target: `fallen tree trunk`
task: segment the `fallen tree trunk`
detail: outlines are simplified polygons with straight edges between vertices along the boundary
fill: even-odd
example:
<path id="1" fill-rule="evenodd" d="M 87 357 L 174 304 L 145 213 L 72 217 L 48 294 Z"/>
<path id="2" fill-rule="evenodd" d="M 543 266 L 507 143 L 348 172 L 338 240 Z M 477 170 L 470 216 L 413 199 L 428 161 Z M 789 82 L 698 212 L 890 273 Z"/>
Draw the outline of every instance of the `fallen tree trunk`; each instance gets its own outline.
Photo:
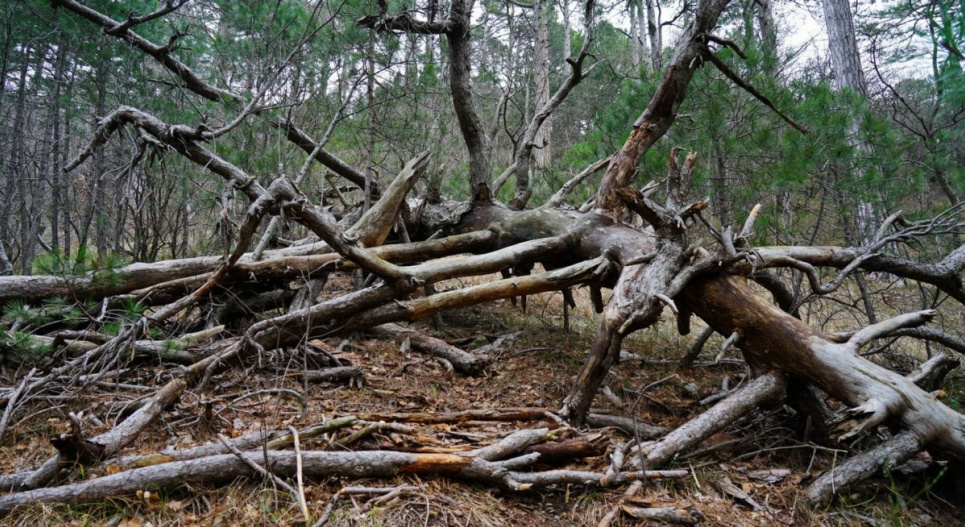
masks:
<path id="1" fill-rule="evenodd" d="M 303 451 L 300 456 L 292 451 L 244 452 L 247 462 L 232 454 L 223 454 L 138 468 L 73 484 L 20 492 L 0 497 L 0 513 L 7 513 L 18 507 L 42 503 L 57 503 L 74 504 L 94 502 L 105 498 L 131 495 L 140 490 L 168 490 L 187 484 L 220 484 L 242 477 L 250 477 L 259 475 L 248 463 L 260 464 L 275 475 L 291 477 L 300 469 L 306 477 L 317 479 L 332 477 L 361 478 L 384 478 L 407 474 L 442 475 L 497 484 L 511 490 L 519 491 L 559 484 L 600 484 L 604 474 L 582 471 L 559 470 L 542 472 L 523 472 L 515 470 L 532 464 L 540 458 L 540 453 L 533 453 L 499 462 L 472 455 L 434 454 L 416 454 L 386 451 L 331 452 L 321 451 Z M 688 478 L 691 473 L 686 470 L 668 471 L 625 472 L 605 482 L 614 485 L 640 479 Z"/>
<path id="2" fill-rule="evenodd" d="M 834 466 L 810 485 L 807 492 L 807 497 L 812 503 L 821 504 L 827 503 L 833 499 L 836 494 L 847 490 L 854 484 L 887 470 L 893 469 L 922 449 L 922 445 L 913 433 L 904 432 L 868 451 L 860 453 L 838 465 Z"/>
<path id="3" fill-rule="evenodd" d="M 784 395 L 786 381 L 778 375 L 766 374 L 752 381 L 694 419 L 670 432 L 646 450 L 647 467 L 656 467 L 665 465 L 676 455 L 691 449 L 704 439 L 723 429 L 741 417 L 755 410 L 765 403 L 780 400 Z"/>
<path id="4" fill-rule="evenodd" d="M 869 327 L 857 333 L 846 343 L 833 343 L 819 332 L 754 294 L 743 280 L 737 277 L 695 279 L 679 298 L 717 331 L 727 335 L 738 333 L 737 345 L 743 350 L 748 361 L 767 370 L 779 371 L 814 384 L 851 407 L 841 417 L 838 430 L 845 439 L 883 423 L 890 418 L 899 421 L 924 444 L 938 448 L 959 459 L 965 459 L 965 418 L 917 386 L 912 380 L 857 355 L 858 349 L 871 340 L 898 328 L 919 325 L 930 319 L 935 313 L 928 311 L 905 315 Z"/>

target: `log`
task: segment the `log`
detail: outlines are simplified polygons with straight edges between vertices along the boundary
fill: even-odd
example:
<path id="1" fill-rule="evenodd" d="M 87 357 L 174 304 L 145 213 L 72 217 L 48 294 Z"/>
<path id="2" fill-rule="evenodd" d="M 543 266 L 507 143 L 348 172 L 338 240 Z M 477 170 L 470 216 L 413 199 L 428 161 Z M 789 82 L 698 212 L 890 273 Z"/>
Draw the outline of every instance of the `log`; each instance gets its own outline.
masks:
<path id="1" fill-rule="evenodd" d="M 408 162 L 403 169 L 384 192 L 379 200 L 363 214 L 361 218 L 350 228 L 346 230 L 345 235 L 351 239 L 355 239 L 362 245 L 368 247 L 379 246 L 383 244 L 395 223 L 401 206 L 404 202 L 406 196 L 425 170 L 429 159 L 429 151 L 425 151 Z"/>
<path id="2" fill-rule="evenodd" d="M 922 445 L 916 436 L 910 432 L 903 432 L 870 450 L 863 452 L 832 468 L 816 480 L 808 487 L 807 496 L 808 500 L 816 504 L 825 504 L 831 501 L 835 495 L 857 483 L 882 472 L 896 467 L 919 451 Z"/>
<path id="3" fill-rule="evenodd" d="M 228 447 L 219 441 L 194 447 L 184 448 L 169 447 L 157 453 L 131 455 L 113 458 L 105 461 L 105 465 L 124 470 L 143 467 L 176 461 L 183 461 L 228 453 Z M 262 447 L 269 450 L 277 450 L 291 445 L 294 437 L 289 430 L 277 430 L 273 431 L 258 431 L 228 440 L 231 446 L 243 451 L 254 450 Z M 345 416 L 331 419 L 322 423 L 297 430 L 301 440 L 337 431 L 355 424 L 359 420 L 354 416 Z"/>
<path id="4" fill-rule="evenodd" d="M 656 467 L 663 466 L 679 453 L 691 449 L 706 438 L 721 430 L 741 417 L 756 409 L 764 402 L 780 399 L 784 395 L 785 381 L 779 374 L 767 374 L 755 379 L 708 410 L 668 434 L 647 449 L 646 455 L 647 467 Z"/>
<path id="5" fill-rule="evenodd" d="M 732 277 L 696 278 L 677 299 L 687 303 L 694 312 L 722 334 L 739 333 L 738 346 L 742 349 L 748 362 L 766 370 L 778 371 L 808 381 L 851 407 L 844 414 L 838 428 L 844 439 L 873 428 L 890 417 L 896 419 L 924 445 L 935 447 L 958 459 L 965 459 L 965 418 L 916 385 L 912 380 L 861 357 L 856 351 L 860 345 L 890 329 L 926 322 L 934 313 L 926 311 L 897 317 L 860 331 L 844 343 L 833 342 L 821 333 L 754 294 L 743 278 Z"/>
<path id="6" fill-rule="evenodd" d="M 490 462 L 478 457 L 449 454 L 416 454 L 386 451 L 331 452 L 319 451 L 302 451 L 301 456 L 302 471 L 305 477 L 317 479 L 333 477 L 358 478 L 394 477 L 406 474 L 434 474 L 495 483 L 515 491 L 561 484 L 600 484 L 603 474 L 579 471 L 517 472 L 506 468 L 530 464 L 538 458 L 536 453 L 502 462 Z M 135 469 L 72 484 L 25 491 L 0 497 L 0 513 L 8 513 L 17 507 L 43 503 L 77 504 L 100 501 L 105 498 L 131 495 L 140 490 L 162 490 L 190 484 L 222 484 L 240 477 L 251 477 L 257 475 L 250 465 L 234 454 L 222 454 L 189 460 L 172 462 Z M 290 477 L 296 474 L 299 457 L 294 451 L 242 452 L 249 462 L 267 466 L 274 475 Z M 611 484 L 619 484 L 638 479 L 686 478 L 691 474 L 686 470 L 621 473 Z"/>
<path id="7" fill-rule="evenodd" d="M 653 439 L 664 435 L 668 431 L 666 428 L 656 426 L 626 417 L 594 413 L 589 413 L 586 419 L 586 423 L 590 426 L 599 428 L 606 427 L 612 427 L 620 429 L 641 439 L 646 440 Z"/>
<path id="8" fill-rule="evenodd" d="M 162 387 L 135 412 L 121 423 L 104 433 L 88 440 L 100 446 L 99 453 L 103 458 L 111 457 L 128 445 L 160 414 L 163 409 L 175 401 L 187 387 L 187 383 L 182 379 L 174 379 Z M 0 481 L 0 490 L 33 489 L 44 485 L 54 478 L 70 460 L 58 452 L 35 470 L 4 477 Z"/>
<path id="9" fill-rule="evenodd" d="M 511 422 L 520 421 L 536 421 L 547 419 L 547 414 L 552 410 L 545 408 L 527 408 L 499 408 L 470 410 L 448 413 L 377 413 L 359 414 L 358 418 L 367 421 L 395 421 L 425 424 L 455 424 L 476 421 Z"/>
<path id="10" fill-rule="evenodd" d="M 161 341 L 153 340 L 138 340 L 131 345 L 137 357 L 154 357 L 182 364 L 191 364 L 200 359 L 198 354 L 186 350 L 186 348 L 199 346 L 211 340 L 225 330 L 223 325 L 188 334 L 183 335 L 175 339 Z M 69 355 L 74 356 L 94 349 L 108 340 L 107 335 L 102 335 L 103 340 L 95 341 L 72 337 L 82 337 L 71 332 L 65 332 L 53 337 L 34 335 L 30 337 L 35 342 L 46 345 L 55 346 L 60 342 L 64 343 L 64 349 Z"/>
<path id="11" fill-rule="evenodd" d="M 609 442 L 604 435 L 598 434 L 594 436 L 582 436 L 560 441 L 553 441 L 531 446 L 523 450 L 523 454 L 534 453 L 540 454 L 539 463 L 563 463 L 578 459 L 600 456 L 604 454 Z"/>
<path id="12" fill-rule="evenodd" d="M 400 342 L 408 339 L 414 349 L 447 360 L 457 372 L 468 375 L 480 375 L 489 362 L 483 358 L 479 358 L 440 339 L 432 337 L 412 329 L 403 327 L 393 323 L 388 323 L 376 327 L 372 330 L 375 334 L 390 337 Z"/>

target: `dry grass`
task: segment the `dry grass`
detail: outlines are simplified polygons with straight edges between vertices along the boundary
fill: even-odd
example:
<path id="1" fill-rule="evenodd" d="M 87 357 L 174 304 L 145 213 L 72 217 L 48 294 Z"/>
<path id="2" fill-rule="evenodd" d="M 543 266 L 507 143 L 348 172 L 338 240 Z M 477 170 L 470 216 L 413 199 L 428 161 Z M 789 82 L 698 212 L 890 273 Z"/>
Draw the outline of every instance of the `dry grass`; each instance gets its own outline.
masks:
<path id="1" fill-rule="evenodd" d="M 297 380 L 276 368 L 300 369 L 298 358 L 281 354 L 265 357 L 272 369 L 227 372 L 209 393 L 190 392 L 156 427 L 129 450 L 148 453 L 172 444 L 189 445 L 213 440 L 213 433 L 247 433 L 255 430 L 316 423 L 333 416 L 376 411 L 444 412 L 478 408 L 524 406 L 557 407 L 580 367 L 599 320 L 590 310 L 586 292 L 576 291 L 579 307 L 571 312 L 571 332 L 563 332 L 561 294 L 531 296 L 526 314 L 506 301 L 443 315 L 441 326 L 419 325 L 428 332 L 471 349 L 508 333 L 518 333 L 517 338 L 495 353 L 494 367 L 482 377 L 470 378 L 454 375 L 436 360 L 415 353 L 401 354 L 397 344 L 363 337 L 327 342 L 365 370 L 367 385 L 362 389 L 333 385 L 310 386 L 310 411 L 299 421 L 296 401 L 269 396 L 247 400 L 224 410 L 214 428 L 198 427 L 199 403 L 216 395 L 238 394 L 266 388 L 302 388 Z M 805 424 L 786 407 L 764 409 L 711 438 L 698 451 L 680 457 L 675 466 L 693 469 L 693 477 L 683 481 L 651 483 L 635 499 L 657 506 L 695 505 L 706 517 L 705 525 L 955 525 L 961 497 L 947 476 L 929 492 L 921 489 L 936 479 L 935 471 L 908 478 L 900 475 L 870 482 L 828 509 L 813 509 L 801 504 L 806 483 L 846 454 L 804 440 Z M 561 526 L 596 525 L 619 501 L 625 488 L 603 490 L 573 486 L 514 494 L 487 486 L 441 478 L 352 481 L 337 479 L 307 482 L 307 500 L 314 521 L 331 502 L 334 506 L 328 525 L 394 526 L 398 525 Z M 305 525 L 293 498 L 265 480 L 243 480 L 222 488 L 185 487 L 148 497 L 120 496 L 102 503 L 79 506 L 37 506 L 3 518 L 4 525 L 224 525 Z M 629 338 L 624 347 L 644 360 L 626 361 L 606 382 L 630 409 L 635 407 L 640 420 L 665 426 L 679 425 L 699 411 L 696 401 L 719 390 L 725 376 L 734 384 L 746 374 L 742 364 L 707 365 L 677 373 L 673 360 L 682 356 L 693 337 L 678 337 L 670 321 Z M 66 430 L 65 411 L 84 409 L 106 419 L 116 414 L 116 400 L 136 397 L 136 393 L 90 393 L 84 401 L 59 402 L 49 411 L 23 421 L 0 450 L 0 465 L 5 473 L 35 465 L 51 453 L 47 438 Z M 452 429 L 464 434 L 499 435 L 533 423 L 469 423 L 448 427 L 440 425 L 420 427 L 419 435 L 452 444 Z M 372 507 L 367 497 L 333 497 L 344 485 L 394 486 L 422 485 L 424 490 Z M 720 490 L 723 479 L 728 478 L 750 495 L 762 509 L 738 501 Z M 408 445 L 406 437 L 378 436 L 361 445 L 366 448 L 388 448 Z M 753 470 L 789 469 L 789 476 L 770 484 L 753 478 Z M 848 327 L 848 316 L 826 310 L 828 327 Z M 608 460 L 594 457 L 577 466 L 602 471 Z M 301 448 L 330 448 L 326 438 L 307 440 Z M 597 407 L 618 412 L 611 400 L 599 396 Z M 141 373 L 143 380 L 158 375 L 160 368 L 146 366 Z M 713 340 L 704 354 L 715 355 L 721 341 Z M 820 305 L 806 314 L 814 324 L 819 318 Z M 614 525 L 638 524 L 624 515 Z M 82 477 L 96 477 L 101 469 L 92 469 Z M 52 408 L 50 403 L 37 405 L 36 411 Z M 613 438 L 624 442 L 627 438 L 610 431 Z"/>

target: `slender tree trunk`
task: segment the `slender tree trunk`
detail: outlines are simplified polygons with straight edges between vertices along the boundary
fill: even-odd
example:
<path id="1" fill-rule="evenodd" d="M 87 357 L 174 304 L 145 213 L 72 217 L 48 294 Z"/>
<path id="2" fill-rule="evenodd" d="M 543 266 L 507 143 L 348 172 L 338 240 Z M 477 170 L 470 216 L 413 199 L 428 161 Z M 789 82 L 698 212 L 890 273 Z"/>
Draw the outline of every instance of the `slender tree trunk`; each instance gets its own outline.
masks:
<path id="1" fill-rule="evenodd" d="M 571 30 L 570 17 L 572 13 L 569 0 L 560 0 L 560 3 L 563 20 L 563 48 L 564 58 L 569 58 L 571 55 L 571 48 L 572 44 L 571 37 Z"/>
<path id="2" fill-rule="evenodd" d="M 24 107 L 22 116 L 24 120 L 17 135 L 22 136 L 17 163 L 20 173 L 18 179 L 18 191 L 20 199 L 20 244 L 21 248 L 20 263 L 24 274 L 30 274 L 30 268 L 36 252 L 41 219 L 39 210 L 47 193 L 42 189 L 46 174 L 41 170 L 36 170 L 37 165 L 42 166 L 43 159 L 29 159 L 26 138 L 37 131 L 32 122 L 28 125 L 27 120 L 33 121 L 32 117 L 34 109 L 31 104 L 31 108 Z M 48 48 L 45 46 L 38 48 L 33 71 L 33 78 L 30 82 L 30 86 L 39 86 Z M 39 151 L 44 152 L 49 142 L 49 136 L 40 140 Z M 18 119 L 21 116 L 18 108 Z"/>
<path id="3" fill-rule="evenodd" d="M 23 50 L 18 79 L 10 152 L 7 158 L 4 203 L 3 209 L 0 213 L 0 240 L 9 240 L 15 231 L 12 224 L 15 199 L 19 189 L 21 195 L 24 189 L 25 167 L 25 162 L 23 153 L 26 115 L 26 104 L 27 94 L 26 89 L 30 58 L 34 50 L 29 47 Z M 25 267 L 21 249 L 20 266 L 22 271 Z"/>
<path id="4" fill-rule="evenodd" d="M 646 0 L 647 32 L 650 40 L 651 66 L 654 72 L 659 72 L 662 68 L 662 52 L 663 48 L 661 27 L 660 25 L 658 0 Z"/>
<path id="5" fill-rule="evenodd" d="M 534 134 L 524 132 L 517 148 L 515 176 L 516 176 L 516 186 L 514 196 L 510 203 L 511 207 L 518 209 L 524 208 L 532 193 L 531 182 L 532 176 L 549 170 L 551 159 L 551 149 L 550 138 L 552 125 L 550 115 L 537 126 Z M 551 6 L 550 0 L 537 0 L 533 5 L 534 23 L 536 27 L 533 56 L 534 88 L 533 118 L 528 111 L 525 111 L 526 119 L 532 123 L 536 113 L 541 111 L 548 104 L 550 96 L 549 91 L 550 74 L 549 61 L 548 22 Z M 527 107 L 529 104 L 529 97 L 527 97 Z"/>
<path id="6" fill-rule="evenodd" d="M 367 211 L 371 206 L 371 200 L 372 182 L 376 176 L 375 165 L 375 137 L 376 131 L 375 98 L 374 94 L 375 90 L 375 33 L 370 31 L 367 48 L 366 67 L 367 71 L 366 88 L 368 123 L 368 132 L 366 152 L 366 165 L 363 210 Z"/>
<path id="7" fill-rule="evenodd" d="M 853 19 L 848 0 L 822 0 L 829 43 L 829 48 L 834 75 L 835 86 L 839 91 L 850 90 L 856 95 L 862 98 L 867 98 L 868 92 L 861 65 L 860 56 L 855 35 Z M 850 209 L 854 211 L 854 219 L 859 243 L 868 243 L 874 234 L 880 213 L 873 203 L 859 199 Z M 872 159 L 871 147 L 860 137 L 861 121 L 856 119 L 850 124 L 848 142 L 854 152 L 852 175 L 859 181 L 865 173 L 859 158 Z"/>
<path id="8" fill-rule="evenodd" d="M 731 224 L 732 218 L 730 191 L 728 184 L 727 161 L 725 151 L 721 144 L 722 140 L 717 133 L 713 133 L 711 138 L 712 140 L 712 152 L 714 159 L 714 167 L 711 181 L 713 201 L 715 205 L 716 213 L 722 226 Z"/>
<path id="9" fill-rule="evenodd" d="M 106 236 L 103 225 L 104 203 L 104 177 L 106 169 L 106 157 L 103 149 L 98 149 L 94 154 L 86 182 L 86 195 L 88 203 L 81 227 L 78 243 L 83 246 L 89 243 L 90 231 L 93 224 L 95 236 L 94 242 L 98 253 L 98 258 L 104 255 L 99 254 L 106 248 Z M 96 79 L 97 99 L 95 103 L 95 115 L 102 116 L 106 114 L 106 96 L 109 72 L 106 64 L 100 64 L 97 68 Z"/>
<path id="10" fill-rule="evenodd" d="M 823 0 L 823 7 L 829 42 L 829 47 L 835 78 L 835 86 L 839 89 L 852 89 L 857 95 L 867 96 L 867 89 L 861 66 L 860 57 L 855 34 L 853 19 L 848 0 Z"/>
<path id="11" fill-rule="evenodd" d="M 52 143 L 48 170 L 51 183 L 51 198 L 49 208 L 49 215 L 51 238 L 51 246 L 55 252 L 60 252 L 61 222 L 60 216 L 63 204 L 62 192 L 64 175 L 61 166 L 62 146 L 61 127 L 61 100 L 67 51 L 66 44 L 66 37 L 62 34 L 58 42 L 54 75 L 54 86 L 52 106 L 49 112 L 49 122 L 52 129 Z"/>
<path id="12" fill-rule="evenodd" d="M 778 68 L 777 41 L 772 5 L 772 0 L 753 0 L 761 46 L 764 52 L 764 71 L 772 78 L 776 77 Z"/>
<path id="13" fill-rule="evenodd" d="M 640 37 L 643 32 L 639 25 L 642 21 L 639 17 L 640 7 L 639 0 L 631 0 L 628 5 L 628 15 L 630 19 L 630 39 L 631 63 L 635 71 L 639 70 L 643 55 L 640 48 Z"/>
<path id="14" fill-rule="evenodd" d="M 492 146 L 476 111 L 471 83 L 471 63 L 470 20 L 473 4 L 472 0 L 452 0 L 450 18 L 455 27 L 445 34 L 450 48 L 450 58 L 449 77 L 454 107 L 463 137 L 469 151 L 470 179 L 470 191 L 474 201 L 491 201 L 491 180 Z"/>
<path id="15" fill-rule="evenodd" d="M 552 0 L 538 0 L 534 6 L 536 18 L 536 51 L 535 55 L 536 65 L 536 110 L 543 108 L 549 103 L 550 95 L 549 19 L 554 14 Z M 552 126 L 552 116 L 548 116 L 538 130 L 535 140 L 536 147 L 534 151 L 535 173 L 543 173 L 549 171 L 552 160 L 551 142 Z"/>
<path id="16" fill-rule="evenodd" d="M 10 65 L 10 56 L 13 46 L 13 14 L 8 14 L 4 28 L 3 48 L 0 57 L 0 79 L 6 79 Z M 13 266 L 10 260 L 5 246 L 6 240 L 8 218 L 4 214 L 0 214 L 0 276 L 12 274 Z M 1 110 L 5 99 L 6 83 L 0 81 L 0 108 Z M 5 178 L 7 183 L 12 180 L 11 174 L 4 169 L 0 176 L 0 182 Z M 4 152 L 0 144 L 0 167 L 6 167 Z M 10 195 L 6 190 L 3 196 L 3 205 L 9 205 Z"/>
<path id="17" fill-rule="evenodd" d="M 63 262 L 69 262 L 72 248 L 73 220 L 71 213 L 74 201 L 71 180 L 62 170 L 69 163 L 71 136 L 71 112 L 63 112 L 63 146 L 60 152 L 61 157 L 57 168 L 60 179 L 63 183 L 62 201 L 63 205 L 63 237 L 64 241 L 63 252 Z M 71 107 L 74 77 L 72 73 L 66 80 L 66 88 L 64 97 L 66 107 Z"/>

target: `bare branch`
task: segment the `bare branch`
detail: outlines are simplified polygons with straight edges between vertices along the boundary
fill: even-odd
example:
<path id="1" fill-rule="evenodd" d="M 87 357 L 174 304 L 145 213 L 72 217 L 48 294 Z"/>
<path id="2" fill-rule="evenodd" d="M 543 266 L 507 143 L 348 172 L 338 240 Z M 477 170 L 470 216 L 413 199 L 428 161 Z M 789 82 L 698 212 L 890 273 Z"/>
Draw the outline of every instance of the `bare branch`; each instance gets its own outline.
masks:
<path id="1" fill-rule="evenodd" d="M 734 72 L 718 57 L 708 49 L 704 48 L 702 57 L 710 62 L 729 79 L 739 87 L 743 89 L 775 113 L 791 126 L 802 133 L 806 135 L 810 133 L 807 129 L 797 123 L 774 105 L 769 98 L 760 92 L 742 79 Z"/>
<path id="2" fill-rule="evenodd" d="M 109 35 L 116 36 L 133 27 L 161 17 L 170 13 L 178 9 L 189 1 L 187 0 L 165 0 L 163 7 L 153 12 L 146 15 L 138 16 L 130 15 L 127 20 L 110 29 L 105 28 L 104 32 Z"/>
<path id="3" fill-rule="evenodd" d="M 172 54 L 172 50 L 165 46 L 160 46 L 140 36 L 129 28 L 116 30 L 111 36 L 123 41 L 152 57 L 184 82 L 184 87 L 192 92 L 212 101 L 224 103 L 233 108 L 242 109 L 246 104 L 243 96 L 215 86 L 202 79 L 197 73 Z M 313 157 L 339 175 L 347 179 L 360 188 L 365 188 L 366 176 L 326 150 L 320 149 Z M 54 0 L 55 5 L 65 8 L 107 30 L 119 29 L 123 24 L 105 15 L 74 0 Z M 267 117 L 268 122 L 271 126 L 284 132 L 289 141 L 307 153 L 315 152 L 317 145 L 306 133 L 289 121 Z M 335 10 L 328 19 L 299 41 L 299 47 L 303 46 L 309 36 L 329 24 L 339 10 Z M 315 9 L 324 4 L 320 2 Z"/>
<path id="4" fill-rule="evenodd" d="M 558 207 L 562 205 L 564 199 L 568 195 L 583 181 L 588 177 L 594 174 L 605 167 L 611 162 L 613 157 L 609 156 L 592 164 L 566 182 L 565 184 L 550 197 L 544 205 L 548 207 Z"/>
<path id="5" fill-rule="evenodd" d="M 933 310 L 924 310 L 918 312 L 900 315 L 866 327 L 859 331 L 848 340 L 848 344 L 855 350 L 859 349 L 870 341 L 881 337 L 886 336 L 899 329 L 921 326 L 931 320 L 938 313 Z"/>
<path id="6" fill-rule="evenodd" d="M 712 34 L 707 34 L 706 37 L 708 41 L 714 42 L 723 46 L 730 48 L 742 59 L 747 60 L 747 56 L 740 48 L 736 43 L 730 40 L 722 38 Z"/>

